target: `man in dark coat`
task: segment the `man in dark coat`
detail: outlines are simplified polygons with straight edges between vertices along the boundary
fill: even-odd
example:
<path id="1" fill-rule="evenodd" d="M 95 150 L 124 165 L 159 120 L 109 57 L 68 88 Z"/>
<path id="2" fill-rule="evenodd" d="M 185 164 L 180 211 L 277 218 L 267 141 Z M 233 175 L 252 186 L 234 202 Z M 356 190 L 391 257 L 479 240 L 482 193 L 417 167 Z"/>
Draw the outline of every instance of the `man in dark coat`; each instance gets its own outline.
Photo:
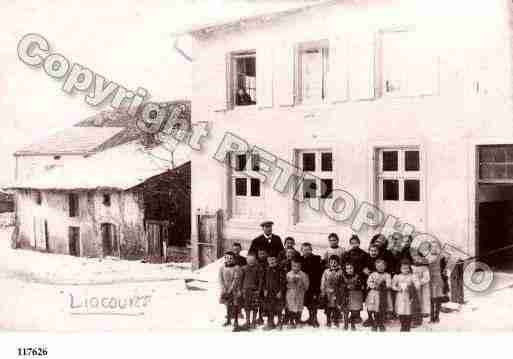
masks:
<path id="1" fill-rule="evenodd" d="M 317 315 L 319 300 L 321 279 L 324 267 L 323 269 L 321 256 L 313 254 L 312 245 L 309 243 L 304 243 L 301 245 L 302 257 L 302 271 L 308 275 L 310 284 L 305 294 L 304 303 L 309 312 L 309 317 L 307 321 L 308 324 L 314 327 L 319 327 Z"/>
<path id="2" fill-rule="evenodd" d="M 278 257 L 284 249 L 282 241 L 280 237 L 272 233 L 272 227 L 274 223 L 271 221 L 265 221 L 260 224 L 263 230 L 263 234 L 255 238 L 252 242 L 249 251 L 250 252 L 258 253 L 259 249 L 265 249 L 268 255 L 272 255 Z"/>

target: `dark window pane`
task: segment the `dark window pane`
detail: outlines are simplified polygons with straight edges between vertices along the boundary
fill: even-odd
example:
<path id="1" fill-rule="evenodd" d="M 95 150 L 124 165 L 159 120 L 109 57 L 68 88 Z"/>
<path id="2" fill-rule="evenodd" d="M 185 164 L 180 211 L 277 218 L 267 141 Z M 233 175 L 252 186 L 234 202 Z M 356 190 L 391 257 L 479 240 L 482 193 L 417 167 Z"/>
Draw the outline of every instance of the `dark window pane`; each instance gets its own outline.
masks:
<path id="1" fill-rule="evenodd" d="M 406 151 L 405 154 L 405 170 L 408 171 L 419 171 L 420 167 L 419 151 Z"/>
<path id="2" fill-rule="evenodd" d="M 243 178 L 236 178 L 235 181 L 235 195 L 238 196 L 246 196 L 247 194 L 247 179 Z"/>
<path id="3" fill-rule="evenodd" d="M 494 180 L 499 179 L 503 179 L 507 178 L 506 166 L 505 164 L 495 163 L 483 163 L 485 164 L 481 164 L 479 172 L 480 172 L 480 178 L 483 179 L 489 179 Z"/>
<path id="4" fill-rule="evenodd" d="M 479 157 L 481 162 L 493 162 L 494 160 L 494 151 L 492 147 L 481 147 L 479 151 Z"/>
<path id="5" fill-rule="evenodd" d="M 236 155 L 236 166 L 235 170 L 238 171 L 244 171 L 246 167 L 246 160 L 247 162 L 246 155 L 244 154 L 238 154 L 240 155 Z"/>
<path id="6" fill-rule="evenodd" d="M 333 169 L 333 164 L 332 153 L 322 153 L 321 156 L 321 171 L 327 171 L 331 172 Z"/>
<path id="7" fill-rule="evenodd" d="M 315 153 L 304 153 L 302 157 L 303 163 L 303 171 L 315 171 Z"/>
<path id="8" fill-rule="evenodd" d="M 399 181 L 397 180 L 383 180 L 383 200 L 386 200 L 395 201 L 399 200 Z"/>
<path id="9" fill-rule="evenodd" d="M 74 193 L 70 193 L 68 197 L 69 211 L 69 217 L 77 217 L 78 215 L 78 195 Z"/>
<path id="10" fill-rule="evenodd" d="M 513 146 L 509 145 L 508 146 L 504 146 L 505 148 L 505 153 L 506 161 L 509 162 L 513 162 Z"/>
<path id="11" fill-rule="evenodd" d="M 332 197 L 333 187 L 333 180 L 331 179 L 321 179 L 321 198 L 330 198 Z"/>
<path id="12" fill-rule="evenodd" d="M 398 151 L 383 151 L 383 165 L 382 170 L 385 171 L 397 171 L 398 169 Z"/>
<path id="13" fill-rule="evenodd" d="M 418 180 L 405 180 L 404 183 L 404 200 L 407 201 L 420 201 L 420 181 Z"/>
<path id="14" fill-rule="evenodd" d="M 259 197 L 260 195 L 260 180 L 258 179 L 252 178 L 251 181 L 251 196 L 255 197 Z"/>
<path id="15" fill-rule="evenodd" d="M 259 155 L 257 154 L 253 154 L 252 157 L 252 170 L 254 171 L 258 171 L 260 170 L 259 161 Z"/>
<path id="16" fill-rule="evenodd" d="M 316 181 L 313 179 L 304 179 L 303 182 L 303 197 L 306 198 L 315 198 L 317 197 L 316 192 L 317 188 Z"/>

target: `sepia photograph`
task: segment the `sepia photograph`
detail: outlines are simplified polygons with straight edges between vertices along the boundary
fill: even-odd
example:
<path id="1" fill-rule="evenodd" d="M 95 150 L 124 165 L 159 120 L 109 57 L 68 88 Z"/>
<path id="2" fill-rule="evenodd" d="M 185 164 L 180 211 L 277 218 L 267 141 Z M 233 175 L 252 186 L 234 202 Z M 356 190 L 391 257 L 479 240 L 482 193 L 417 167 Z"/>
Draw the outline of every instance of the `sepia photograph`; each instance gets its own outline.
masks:
<path id="1" fill-rule="evenodd" d="M 0 333 L 23 336 L 4 343 L 8 357 L 55 357 L 61 338 L 51 344 L 38 335 L 128 335 L 142 332 L 163 334 L 159 346 L 173 348 L 169 338 L 189 333 L 192 347 L 230 347 L 196 338 L 229 334 L 226 340 L 268 345 L 266 340 L 305 342 L 324 336 L 329 340 L 358 340 L 363 349 L 374 338 L 401 348 L 401 340 L 431 333 L 430 342 L 451 334 L 510 334 L 513 330 L 513 26 L 513 2 L 509 0 L 133 0 L 120 1 L 2 0 L 0 43 L 0 109 L 2 113 L 0 155 Z M 101 348 L 89 339 L 84 352 Z M 88 357 L 116 357 L 98 352 Z"/>

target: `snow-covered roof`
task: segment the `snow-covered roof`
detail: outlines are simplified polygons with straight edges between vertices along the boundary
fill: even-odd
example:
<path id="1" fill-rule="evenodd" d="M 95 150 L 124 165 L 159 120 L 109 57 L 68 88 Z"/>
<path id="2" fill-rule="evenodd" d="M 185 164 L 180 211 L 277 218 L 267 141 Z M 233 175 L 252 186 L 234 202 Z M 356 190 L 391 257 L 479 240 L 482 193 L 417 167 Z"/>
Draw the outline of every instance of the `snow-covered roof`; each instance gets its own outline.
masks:
<path id="1" fill-rule="evenodd" d="M 74 126 L 55 133 L 37 142 L 27 146 L 15 152 L 15 155 L 48 155 L 71 154 L 88 154 L 93 152 L 104 143 L 125 129 L 124 127 L 78 127 Z"/>
<path id="2" fill-rule="evenodd" d="M 190 147 L 179 144 L 173 152 L 173 166 L 171 162 L 171 149 L 164 145 L 160 145 L 149 150 L 136 141 L 128 143 L 99 152 L 87 157 L 80 157 L 49 169 L 39 176 L 26 179 L 14 184 L 11 189 L 20 189 L 61 190 L 76 190 L 107 189 L 126 190 L 136 186 L 155 176 L 177 167 L 189 161 Z"/>
<path id="3" fill-rule="evenodd" d="M 187 33 L 194 36 L 199 35 L 199 36 L 211 33 L 223 29 L 238 28 L 244 24 L 271 21 L 281 17 L 296 14 L 317 7 L 333 4 L 342 1 L 340 0 L 312 0 L 314 1 L 292 3 L 275 3 L 271 11 L 269 7 L 261 6 L 261 10 L 250 16 L 239 17 L 235 18 L 226 18 L 206 24 L 191 27 L 179 34 Z"/>

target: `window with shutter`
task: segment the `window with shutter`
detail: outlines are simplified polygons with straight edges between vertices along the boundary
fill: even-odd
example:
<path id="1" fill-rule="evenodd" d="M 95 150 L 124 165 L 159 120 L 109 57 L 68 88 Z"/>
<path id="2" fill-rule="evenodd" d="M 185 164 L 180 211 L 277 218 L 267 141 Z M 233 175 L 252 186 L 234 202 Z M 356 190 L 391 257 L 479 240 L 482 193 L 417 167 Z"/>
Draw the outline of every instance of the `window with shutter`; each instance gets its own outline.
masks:
<path id="1" fill-rule="evenodd" d="M 321 103 L 325 100 L 327 91 L 328 54 L 328 42 L 325 40 L 312 42 L 302 43 L 297 46 L 297 67 L 296 72 L 297 74 L 296 103 L 311 104 L 317 104 Z"/>

